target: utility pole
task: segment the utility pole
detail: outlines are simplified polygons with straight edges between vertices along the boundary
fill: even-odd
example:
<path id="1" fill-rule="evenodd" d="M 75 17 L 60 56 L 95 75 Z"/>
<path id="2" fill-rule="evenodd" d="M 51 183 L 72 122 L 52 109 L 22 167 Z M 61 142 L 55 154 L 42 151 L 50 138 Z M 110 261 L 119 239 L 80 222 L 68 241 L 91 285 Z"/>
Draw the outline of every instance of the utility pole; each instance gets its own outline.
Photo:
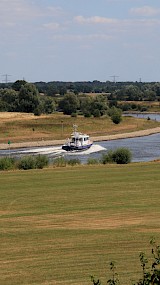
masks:
<path id="1" fill-rule="evenodd" d="M 109 76 L 113 78 L 113 82 L 116 83 L 116 78 L 120 77 L 119 76 L 113 75 L 114 76 Z"/>
<path id="2" fill-rule="evenodd" d="M 3 74 L 5 75 L 1 75 L 5 78 L 3 81 L 4 82 L 7 84 L 9 82 L 8 77 L 12 75 L 7 74 Z"/>
<path id="3" fill-rule="evenodd" d="M 61 121 L 61 137 L 63 137 L 64 127 L 64 123 L 63 125 L 64 121 L 62 119 Z"/>

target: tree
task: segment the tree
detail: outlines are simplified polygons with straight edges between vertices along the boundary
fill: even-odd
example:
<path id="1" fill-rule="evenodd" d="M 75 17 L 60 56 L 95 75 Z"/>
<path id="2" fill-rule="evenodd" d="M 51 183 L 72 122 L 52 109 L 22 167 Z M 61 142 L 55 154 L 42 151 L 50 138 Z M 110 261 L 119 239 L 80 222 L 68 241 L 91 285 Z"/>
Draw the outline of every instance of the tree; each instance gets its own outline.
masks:
<path id="1" fill-rule="evenodd" d="M 16 90 L 14 91 L 19 91 L 21 88 L 23 84 L 24 86 L 27 82 L 24 80 L 19 80 L 15 81 L 12 85 L 12 89 Z"/>
<path id="2" fill-rule="evenodd" d="M 91 115 L 91 106 L 93 99 L 92 97 L 88 95 L 84 95 L 84 97 L 80 98 L 80 109 L 84 116 L 86 117 L 90 117 Z"/>
<path id="3" fill-rule="evenodd" d="M 43 101 L 43 113 L 48 114 L 52 114 L 55 110 L 56 106 L 55 108 L 55 103 L 53 99 L 49 97 L 50 98 L 46 98 L 46 96 Z"/>
<path id="4" fill-rule="evenodd" d="M 47 89 L 46 94 L 49 96 L 54 97 L 57 93 L 58 95 L 59 91 L 55 85 L 53 84 L 54 85 L 50 84 Z"/>
<path id="5" fill-rule="evenodd" d="M 26 83 L 26 84 L 21 86 L 21 88 L 19 92 L 19 99 L 20 111 L 23 112 L 34 113 L 34 111 L 39 105 L 40 101 L 38 95 L 39 94 L 37 89 L 36 89 L 35 85 L 30 83 Z"/>
<path id="6" fill-rule="evenodd" d="M 100 117 L 105 114 L 106 114 L 108 107 L 108 101 L 106 97 L 107 96 L 99 95 L 95 97 L 95 98 L 88 95 L 85 97 L 81 98 L 80 103 L 80 108 L 85 117 L 86 116 L 90 115 L 89 114 L 94 116 L 95 117 Z"/>
<path id="7" fill-rule="evenodd" d="M 117 108 L 113 106 L 109 111 L 108 113 L 111 118 L 112 122 L 116 124 L 119 124 L 121 122 L 122 118 L 122 113 L 121 109 Z"/>
<path id="8" fill-rule="evenodd" d="M 59 106 L 61 110 L 62 110 L 64 114 L 69 115 L 73 114 L 71 113 L 76 113 L 78 108 L 79 108 L 80 103 L 77 96 L 75 94 L 71 93 L 70 94 L 66 94 L 63 99 L 59 102 Z"/>
<path id="9" fill-rule="evenodd" d="M 1 105 L 2 111 L 4 107 L 4 111 L 14 112 L 19 110 L 19 103 L 18 92 L 14 91 L 16 90 L 10 89 L 1 89 L 0 91 Z"/>
<path id="10" fill-rule="evenodd" d="M 99 96 L 96 96 L 93 100 L 91 104 L 91 112 L 95 117 L 95 113 L 96 115 L 99 114 L 99 116 L 101 116 L 105 114 L 108 108 L 108 102 L 106 98 L 106 96 L 101 95 L 97 95 Z M 98 110 L 99 112 L 96 111 Z"/>

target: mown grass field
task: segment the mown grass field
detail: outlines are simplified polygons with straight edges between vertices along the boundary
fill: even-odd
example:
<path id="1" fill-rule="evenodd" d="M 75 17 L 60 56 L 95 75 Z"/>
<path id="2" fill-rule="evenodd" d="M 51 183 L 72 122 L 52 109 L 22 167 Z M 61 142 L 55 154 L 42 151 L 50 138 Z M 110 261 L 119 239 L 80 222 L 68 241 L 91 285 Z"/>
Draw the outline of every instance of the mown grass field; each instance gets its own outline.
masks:
<path id="1" fill-rule="evenodd" d="M 160 162 L 149 163 L 132 164 L 120 166 L 116 165 L 81 166 L 61 168 L 52 168 L 41 170 L 0 172 L 0 284 L 7 285 L 26 285 L 71 284 L 75 285 L 90 284 L 90 275 L 95 275 L 101 278 L 103 285 L 111 276 L 109 270 L 109 262 L 115 260 L 121 284 L 131 284 L 131 280 L 137 280 L 142 275 L 139 260 L 139 252 L 144 251 L 150 256 L 150 249 L 149 242 L 153 235 L 160 245 L 160 229 L 159 225 L 160 217 Z"/>
<path id="2" fill-rule="evenodd" d="M 78 116 L 75 118 L 58 113 L 48 115 L 34 116 L 33 114 L 21 113 L 16 113 L 0 112 L 0 143 L 7 143 L 9 139 L 12 142 L 21 142 L 32 141 L 51 140 L 64 139 L 68 138 L 73 129 L 73 124 L 77 124 L 79 128 L 79 131 L 88 133 L 91 136 L 98 136 L 114 134 L 129 132 L 147 129 L 156 127 L 160 126 L 160 122 L 156 122 L 151 120 L 128 117 L 124 117 L 121 123 L 117 125 L 113 123 L 109 117 L 97 118 L 85 118 L 82 116 Z"/>

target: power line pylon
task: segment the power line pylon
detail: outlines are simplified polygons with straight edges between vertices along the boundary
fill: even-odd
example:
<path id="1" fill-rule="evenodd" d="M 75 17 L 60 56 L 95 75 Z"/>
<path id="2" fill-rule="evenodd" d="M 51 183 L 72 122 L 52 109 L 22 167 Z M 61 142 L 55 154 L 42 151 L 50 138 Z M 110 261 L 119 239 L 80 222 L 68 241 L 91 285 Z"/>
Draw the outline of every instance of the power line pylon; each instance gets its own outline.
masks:
<path id="1" fill-rule="evenodd" d="M 114 76 L 109 76 L 113 78 L 113 82 L 116 83 L 116 78 L 120 77 L 119 76 L 113 75 Z"/>
<path id="2" fill-rule="evenodd" d="M 9 81 L 8 77 L 12 75 L 6 74 L 2 75 L 2 76 L 6 78 L 2 81 L 5 82 L 7 84 Z"/>

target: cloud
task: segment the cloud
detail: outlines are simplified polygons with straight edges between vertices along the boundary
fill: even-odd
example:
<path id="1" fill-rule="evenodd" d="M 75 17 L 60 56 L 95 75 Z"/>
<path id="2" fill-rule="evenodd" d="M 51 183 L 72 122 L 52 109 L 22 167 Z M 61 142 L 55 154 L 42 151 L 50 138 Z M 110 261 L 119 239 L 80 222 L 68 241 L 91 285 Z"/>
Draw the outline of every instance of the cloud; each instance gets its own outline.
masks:
<path id="1" fill-rule="evenodd" d="M 0 19 L 1 19 L 0 23 L 0 27 L 6 30 L 5 31 L 5 32 L 12 31 L 14 28 L 14 33 L 16 32 L 18 28 L 21 29 L 25 26 L 27 27 L 27 25 L 30 26 L 31 22 L 42 14 L 39 8 L 37 7 L 29 1 L 23 0 L 0 0 Z"/>
<path id="2" fill-rule="evenodd" d="M 75 18 L 74 16 L 74 21 L 80 24 L 110 24 L 117 23 L 117 20 L 115 19 L 102 17 L 96 16 L 91 17 L 87 18 L 86 18 L 82 16 L 76 16 Z"/>
<path id="3" fill-rule="evenodd" d="M 41 19 L 42 23 L 44 21 L 48 21 L 47 16 L 48 18 L 50 17 L 54 18 L 58 16 L 63 15 L 63 10 L 58 6 L 45 6 L 37 5 L 35 1 L 25 0 L 0 0 L 0 20 L 1 18 L 0 26 L 3 27 L 11 27 L 19 24 L 20 22 L 22 26 L 24 22 L 29 23 L 33 20 L 36 26 L 36 18 Z M 52 27 L 53 29 L 53 25 L 52 23 Z"/>
<path id="4" fill-rule="evenodd" d="M 49 22 L 51 23 L 47 23 L 43 24 L 43 27 L 47 28 L 49 30 L 54 30 L 54 31 L 59 29 L 60 28 L 60 24 L 55 22 Z"/>
<path id="5" fill-rule="evenodd" d="M 52 15 L 53 16 L 60 16 L 64 14 L 64 12 L 62 8 L 58 6 L 48 6 L 47 8 L 46 6 L 46 11 L 47 13 Z"/>
<path id="6" fill-rule="evenodd" d="M 158 9 L 148 6 L 145 6 L 137 8 L 132 8 L 130 11 L 131 14 L 139 16 L 151 17 L 156 16 L 160 14 L 160 9 Z"/>
<path id="7" fill-rule="evenodd" d="M 89 33 L 93 33 L 93 35 L 97 34 L 97 41 L 99 35 L 99 40 L 107 39 L 108 40 L 113 40 L 119 39 L 123 36 L 127 36 L 128 37 L 142 34 L 147 36 L 148 38 L 149 30 L 147 29 L 150 29 L 150 33 L 160 28 L 160 19 L 148 18 L 143 18 L 137 19 L 130 18 L 122 19 L 99 17 L 100 16 L 85 17 L 81 15 L 74 17 L 73 21 L 78 25 L 82 26 L 81 32 L 84 34 Z"/>
<path id="8" fill-rule="evenodd" d="M 61 34 L 53 35 L 52 39 L 53 38 L 54 40 L 67 41 L 75 41 L 73 42 L 78 41 L 85 42 L 89 41 L 102 40 L 110 40 L 114 37 L 110 36 L 109 36 L 105 34 L 98 34 L 92 33 L 94 34 L 81 35 L 83 34 L 71 34 L 59 35 Z"/>

